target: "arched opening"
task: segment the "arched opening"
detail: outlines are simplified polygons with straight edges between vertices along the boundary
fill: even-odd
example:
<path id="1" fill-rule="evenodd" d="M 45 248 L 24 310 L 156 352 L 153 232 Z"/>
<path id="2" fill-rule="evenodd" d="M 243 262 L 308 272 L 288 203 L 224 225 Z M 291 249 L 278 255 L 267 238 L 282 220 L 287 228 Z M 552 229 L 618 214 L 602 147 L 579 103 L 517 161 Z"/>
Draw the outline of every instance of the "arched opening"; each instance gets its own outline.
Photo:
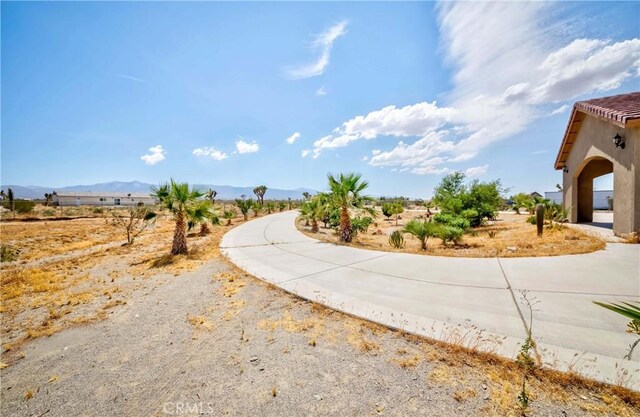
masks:
<path id="1" fill-rule="evenodd" d="M 607 190 L 598 190 L 594 199 L 594 179 L 599 178 L 598 182 L 599 188 L 608 183 L 613 184 L 613 164 L 610 160 L 600 157 L 596 157 L 585 161 L 585 162 L 577 177 L 577 221 L 580 223 L 592 223 L 593 225 L 610 228 L 613 228 L 613 213 L 609 212 L 609 203 L 607 197 Z"/>

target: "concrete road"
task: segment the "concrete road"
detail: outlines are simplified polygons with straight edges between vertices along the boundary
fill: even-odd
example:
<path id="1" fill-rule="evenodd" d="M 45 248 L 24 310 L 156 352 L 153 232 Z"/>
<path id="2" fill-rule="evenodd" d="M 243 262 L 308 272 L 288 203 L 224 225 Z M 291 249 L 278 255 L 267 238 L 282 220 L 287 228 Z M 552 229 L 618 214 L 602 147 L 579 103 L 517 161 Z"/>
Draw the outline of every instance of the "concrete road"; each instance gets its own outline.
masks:
<path id="1" fill-rule="evenodd" d="M 636 245 L 608 244 L 606 249 L 591 254 L 532 258 L 455 258 L 371 251 L 326 243 L 307 237 L 295 228 L 296 211 L 290 211 L 255 219 L 233 229 L 224 236 L 220 246 L 224 255 L 242 269 L 299 296 L 360 317 L 417 334 L 514 358 L 527 333 L 531 312 L 523 296 L 524 291 L 533 306 L 533 336 L 538 344 L 538 351 L 545 365 L 560 370 L 572 370 L 592 378 L 640 389 L 639 349 L 632 361 L 623 359 L 634 337 L 625 332 L 627 319 L 593 304 L 594 300 L 605 301 L 638 300 L 640 296 L 640 248 Z"/>

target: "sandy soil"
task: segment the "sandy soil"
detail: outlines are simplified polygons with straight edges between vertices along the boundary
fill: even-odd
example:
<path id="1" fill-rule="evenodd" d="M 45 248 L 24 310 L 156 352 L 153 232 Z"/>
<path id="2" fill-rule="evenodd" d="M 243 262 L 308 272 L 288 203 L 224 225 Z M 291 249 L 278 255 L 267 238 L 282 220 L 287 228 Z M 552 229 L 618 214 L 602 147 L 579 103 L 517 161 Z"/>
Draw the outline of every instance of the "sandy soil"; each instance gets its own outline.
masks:
<path id="1" fill-rule="evenodd" d="M 496 221 L 488 221 L 485 225 L 471 230 L 465 234 L 461 243 L 444 245 L 439 238 L 431 238 L 427 241 L 428 251 L 422 251 L 418 239 L 405 233 L 405 247 L 398 249 L 389 245 L 389 236 L 393 231 L 402 229 L 404 225 L 413 219 L 423 219 L 427 213 L 423 210 L 408 210 L 401 214 L 397 224 L 395 218 L 388 220 L 380 212 L 375 223 L 370 226 L 368 232 L 358 234 L 351 244 L 352 246 L 375 250 L 455 257 L 517 257 L 550 256 L 587 253 L 605 248 L 605 242 L 600 237 L 586 234 L 579 230 L 565 227 L 558 229 L 545 228 L 542 237 L 537 237 L 536 226 L 526 222 L 527 214 L 518 215 L 501 211 Z M 319 233 L 312 233 L 310 226 L 299 220 L 297 224 L 298 229 L 309 236 L 332 243 L 343 244 L 333 229 L 324 228 L 321 222 Z"/>
<path id="2" fill-rule="evenodd" d="M 177 259 L 163 257 L 170 242 L 170 231 L 153 234 L 133 248 L 119 248 L 100 256 L 79 254 L 75 261 L 80 273 L 95 277 L 78 283 L 87 291 L 103 291 L 115 284 L 121 289 L 110 296 L 123 301 L 105 309 L 107 295 L 96 295 L 91 303 L 77 305 L 70 314 L 85 315 L 98 308 L 105 312 L 93 321 L 63 327 L 52 335 L 26 339 L 2 354 L 2 363 L 9 365 L 0 371 L 2 416 L 149 415 L 463 415 L 518 415 L 516 395 L 521 381 L 521 370 L 511 362 L 470 353 L 461 349 L 391 331 L 299 299 L 239 271 L 218 255 L 217 242 L 227 228 L 217 226 L 211 236 L 189 238 L 195 254 Z M 640 395 L 551 372 L 540 372 L 530 379 L 531 415 L 634 415 Z M 32 314 L 28 302 L 12 306 L 13 318 Z M 12 330 L 3 331 L 3 342 L 14 333 L 20 334 L 21 320 L 10 319 Z M 46 269 L 55 269 L 57 262 L 51 262 Z"/>

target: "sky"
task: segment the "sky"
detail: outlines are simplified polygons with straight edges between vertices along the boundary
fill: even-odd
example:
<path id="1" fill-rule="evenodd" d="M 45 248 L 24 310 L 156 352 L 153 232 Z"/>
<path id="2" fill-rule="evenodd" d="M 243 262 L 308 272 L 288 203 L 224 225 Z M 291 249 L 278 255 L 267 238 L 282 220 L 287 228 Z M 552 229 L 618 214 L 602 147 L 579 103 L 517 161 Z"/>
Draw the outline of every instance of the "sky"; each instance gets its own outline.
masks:
<path id="1" fill-rule="evenodd" d="M 163 182 L 170 177 L 194 183 L 325 189 L 327 172 L 359 172 L 370 184 L 370 194 L 429 197 L 442 176 L 457 170 L 484 181 L 500 179 L 509 192 L 553 191 L 563 176 L 553 165 L 574 101 L 640 90 L 640 2 L 435 3 L 431 2 L 352 3 L 160 2 L 15 3 L 2 1 L 1 6 L 1 184 L 59 186 L 114 181 Z M 596 183 L 596 188 L 611 188 L 611 176 Z"/>

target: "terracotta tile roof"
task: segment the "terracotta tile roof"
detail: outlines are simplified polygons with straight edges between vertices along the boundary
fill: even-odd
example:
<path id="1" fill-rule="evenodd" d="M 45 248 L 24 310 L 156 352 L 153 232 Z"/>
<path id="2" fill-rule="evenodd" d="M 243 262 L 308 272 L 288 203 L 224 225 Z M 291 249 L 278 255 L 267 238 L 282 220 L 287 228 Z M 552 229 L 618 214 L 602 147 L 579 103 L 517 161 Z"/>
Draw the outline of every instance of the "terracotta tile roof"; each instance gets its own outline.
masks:
<path id="1" fill-rule="evenodd" d="M 623 128 L 640 127 L 640 91 L 631 93 L 599 98 L 576 102 L 573 107 L 570 119 L 560 148 L 555 163 L 555 169 L 562 169 L 566 161 L 580 129 L 586 114 L 608 121 Z"/>
<path id="2" fill-rule="evenodd" d="M 578 110 L 595 116 L 612 120 L 624 124 L 633 119 L 640 119 L 640 92 L 631 93 L 576 102 L 574 107 Z"/>

